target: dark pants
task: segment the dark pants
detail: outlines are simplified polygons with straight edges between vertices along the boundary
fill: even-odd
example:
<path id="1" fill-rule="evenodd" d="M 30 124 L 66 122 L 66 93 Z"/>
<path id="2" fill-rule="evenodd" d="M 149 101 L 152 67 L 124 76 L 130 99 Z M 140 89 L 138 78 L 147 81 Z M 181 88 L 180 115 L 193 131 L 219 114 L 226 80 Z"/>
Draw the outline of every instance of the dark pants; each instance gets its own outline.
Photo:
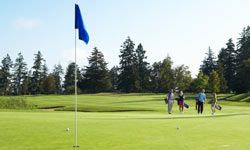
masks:
<path id="1" fill-rule="evenodd" d="M 198 101 L 198 113 L 201 113 L 202 115 L 203 109 L 203 102 Z"/>

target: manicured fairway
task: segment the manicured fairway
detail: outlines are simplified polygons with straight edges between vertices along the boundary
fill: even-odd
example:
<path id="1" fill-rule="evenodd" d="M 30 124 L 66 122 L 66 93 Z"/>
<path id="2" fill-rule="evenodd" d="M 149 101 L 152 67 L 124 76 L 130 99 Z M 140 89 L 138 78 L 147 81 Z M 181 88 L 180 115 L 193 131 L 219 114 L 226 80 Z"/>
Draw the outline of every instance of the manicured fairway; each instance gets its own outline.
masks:
<path id="1" fill-rule="evenodd" d="M 182 114 L 178 112 L 176 104 L 172 115 L 167 115 L 164 103 L 161 99 L 163 95 L 108 95 L 104 96 L 90 95 L 81 95 L 79 98 L 82 111 L 90 110 L 89 106 L 100 112 L 79 112 L 79 141 L 80 149 L 85 150 L 141 150 L 176 150 L 180 149 L 201 150 L 208 150 L 212 149 L 225 150 L 250 150 L 250 107 L 246 106 L 234 106 L 235 102 L 221 102 L 223 105 L 223 111 L 219 112 L 214 116 L 210 115 L 209 105 L 207 104 L 203 115 L 197 115 L 193 107 L 193 101 L 189 101 L 191 107 Z M 70 111 L 54 111 L 50 110 L 36 110 L 32 111 L 14 110 L 0 110 L 0 150 L 66 150 L 73 149 L 73 127 L 74 113 Z M 31 102 L 40 106 L 59 105 L 67 104 L 67 107 L 71 108 L 72 96 L 64 96 L 63 100 L 55 96 L 45 97 L 47 96 L 38 96 L 40 97 L 26 98 Z M 47 101 L 42 99 L 52 99 L 51 103 Z M 83 105 L 88 102 L 87 107 Z M 71 128 L 67 132 L 66 128 Z M 106 100 L 106 102 L 98 100 Z M 112 112 L 109 112 L 109 107 Z"/>

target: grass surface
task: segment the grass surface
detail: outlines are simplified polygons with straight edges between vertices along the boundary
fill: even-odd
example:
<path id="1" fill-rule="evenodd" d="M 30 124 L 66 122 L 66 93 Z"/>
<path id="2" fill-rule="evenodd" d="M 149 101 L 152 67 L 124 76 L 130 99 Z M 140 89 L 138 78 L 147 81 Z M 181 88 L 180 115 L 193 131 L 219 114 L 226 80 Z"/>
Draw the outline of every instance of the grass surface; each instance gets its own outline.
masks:
<path id="1" fill-rule="evenodd" d="M 176 103 L 174 105 L 173 115 L 168 115 L 166 111 L 166 105 L 163 100 L 164 95 L 156 95 L 148 94 L 144 95 L 138 94 L 99 94 L 95 95 L 79 95 L 79 104 L 81 112 L 78 113 L 79 121 L 79 141 L 80 149 L 85 150 L 173 150 L 181 149 L 189 150 L 208 150 L 212 149 L 225 150 L 250 150 L 250 127 L 250 110 L 249 103 L 241 102 L 219 101 L 223 107 L 223 111 L 217 111 L 216 116 L 211 116 L 210 105 L 206 104 L 204 114 L 202 115 L 197 115 L 194 106 L 193 95 L 187 95 L 187 102 L 192 107 L 184 110 L 184 113 L 179 113 Z M 73 140 L 74 113 L 70 111 L 53 111 L 53 109 L 42 109 L 33 111 L 19 110 L 0 110 L 0 126 L 1 130 L 0 139 L 0 150 L 66 150 L 73 149 L 74 139 Z M 41 107 L 46 107 L 65 106 L 62 108 L 55 108 L 62 110 L 71 110 L 73 107 L 74 96 L 38 96 L 34 97 L 26 97 L 27 101 Z M 66 128 L 71 128 L 67 132 Z M 221 95 L 222 98 L 227 95 Z"/>

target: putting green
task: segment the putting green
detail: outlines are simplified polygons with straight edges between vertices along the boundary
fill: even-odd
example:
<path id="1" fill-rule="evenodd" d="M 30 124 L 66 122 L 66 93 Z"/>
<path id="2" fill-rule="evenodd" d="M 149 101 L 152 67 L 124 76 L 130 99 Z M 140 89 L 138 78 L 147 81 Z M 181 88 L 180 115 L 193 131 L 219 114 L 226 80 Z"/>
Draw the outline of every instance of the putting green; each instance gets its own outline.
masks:
<path id="1" fill-rule="evenodd" d="M 250 150 L 250 130 L 249 126 L 250 122 L 250 107 L 238 106 L 234 106 L 235 102 L 223 102 L 223 110 L 218 112 L 214 117 L 210 113 L 210 108 L 208 104 L 205 107 L 205 111 L 203 115 L 197 115 L 193 107 L 193 103 L 190 102 L 191 107 L 183 112 L 185 113 L 179 113 L 175 103 L 173 115 L 168 115 L 166 111 L 166 107 L 163 102 L 153 101 L 146 101 L 144 96 L 125 97 L 121 96 L 124 103 L 118 103 L 123 106 L 128 99 L 135 98 L 134 101 L 138 100 L 138 103 L 132 103 L 131 106 L 126 106 L 126 108 L 136 108 L 138 105 L 140 111 L 108 112 L 78 112 L 79 138 L 80 149 L 87 150 L 171 150 L 183 149 L 188 150 L 208 150 L 212 149 L 225 150 Z M 0 150 L 63 150 L 73 149 L 74 139 L 73 129 L 74 123 L 74 113 L 69 111 L 63 111 L 39 110 L 31 111 L 13 110 L 0 110 L 0 124 L 1 130 L 0 139 Z M 151 111 L 142 111 L 140 108 L 147 109 L 153 107 Z M 86 102 L 91 100 L 84 97 Z M 95 103 L 97 108 L 97 101 L 88 103 Z M 57 102 L 60 104 L 65 103 L 66 99 L 64 102 Z M 41 103 L 39 99 L 36 104 Z M 37 102 L 33 98 L 32 102 Z M 69 131 L 66 130 L 69 127 Z"/>

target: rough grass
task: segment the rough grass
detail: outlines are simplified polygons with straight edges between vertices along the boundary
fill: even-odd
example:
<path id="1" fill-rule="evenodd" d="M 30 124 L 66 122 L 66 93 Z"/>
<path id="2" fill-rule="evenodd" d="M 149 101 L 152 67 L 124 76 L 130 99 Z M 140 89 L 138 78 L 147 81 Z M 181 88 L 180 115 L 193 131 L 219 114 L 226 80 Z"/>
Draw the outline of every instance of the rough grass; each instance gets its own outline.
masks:
<path id="1" fill-rule="evenodd" d="M 36 106 L 32 104 L 27 102 L 24 98 L 20 97 L 0 97 L 0 109 L 34 109 L 35 107 Z"/>

